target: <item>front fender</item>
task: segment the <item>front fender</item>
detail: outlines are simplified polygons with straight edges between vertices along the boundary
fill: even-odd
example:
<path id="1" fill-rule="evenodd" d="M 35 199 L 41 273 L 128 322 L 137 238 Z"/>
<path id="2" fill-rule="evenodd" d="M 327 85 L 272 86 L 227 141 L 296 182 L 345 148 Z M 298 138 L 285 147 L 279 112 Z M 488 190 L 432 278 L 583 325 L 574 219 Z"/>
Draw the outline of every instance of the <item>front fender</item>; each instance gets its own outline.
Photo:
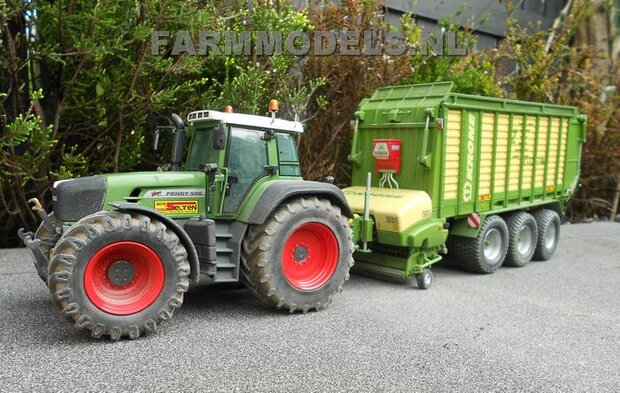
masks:
<path id="1" fill-rule="evenodd" d="M 190 278 L 194 283 L 198 283 L 200 274 L 200 268 L 198 256 L 195 246 L 183 228 L 175 221 L 150 208 L 135 203 L 121 202 L 110 202 L 109 205 L 113 207 L 118 211 L 123 212 L 136 212 L 158 220 L 162 222 L 167 226 L 178 236 L 188 253 L 188 260 L 191 267 Z"/>

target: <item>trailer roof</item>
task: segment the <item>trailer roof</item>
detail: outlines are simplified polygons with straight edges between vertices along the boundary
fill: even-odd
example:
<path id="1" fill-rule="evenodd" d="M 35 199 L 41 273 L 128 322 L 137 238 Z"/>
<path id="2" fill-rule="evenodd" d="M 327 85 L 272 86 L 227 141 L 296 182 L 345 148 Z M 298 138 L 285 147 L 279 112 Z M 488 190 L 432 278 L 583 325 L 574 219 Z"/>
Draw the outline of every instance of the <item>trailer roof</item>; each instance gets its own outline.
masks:
<path id="1" fill-rule="evenodd" d="M 299 133 L 303 133 L 303 126 L 301 122 L 295 121 L 290 121 L 277 118 L 272 119 L 271 117 L 244 114 L 240 113 L 229 113 L 211 110 L 200 110 L 192 112 L 188 115 L 188 122 L 192 125 L 203 122 L 214 121 L 222 121 L 229 124 L 244 126 L 255 128 L 273 129 L 288 132 Z"/>
<path id="2" fill-rule="evenodd" d="M 359 106 L 358 112 L 360 119 L 367 124 L 404 123 L 422 122 L 426 119 L 425 109 L 432 108 L 436 116 L 441 107 L 472 109 L 493 112 L 499 112 L 551 116 L 572 117 L 579 115 L 577 108 L 569 106 L 513 100 L 456 93 L 452 92 L 454 85 L 452 81 L 435 83 L 386 87 L 377 89 L 371 97 L 362 101 Z"/>

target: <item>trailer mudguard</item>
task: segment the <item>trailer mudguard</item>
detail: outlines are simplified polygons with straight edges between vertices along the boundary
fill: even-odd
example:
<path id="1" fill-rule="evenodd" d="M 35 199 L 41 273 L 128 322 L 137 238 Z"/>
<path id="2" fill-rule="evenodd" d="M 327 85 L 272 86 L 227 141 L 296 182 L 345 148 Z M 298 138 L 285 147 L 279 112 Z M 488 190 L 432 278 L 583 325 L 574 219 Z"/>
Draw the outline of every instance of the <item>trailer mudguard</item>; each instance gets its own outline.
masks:
<path id="1" fill-rule="evenodd" d="M 491 212 L 479 213 L 479 219 L 480 223 L 483 223 L 487 216 L 495 214 L 500 215 L 508 215 L 514 212 L 522 211 L 533 211 L 541 208 L 545 208 L 553 210 L 560 216 L 563 221 L 563 223 L 567 221 L 564 212 L 563 200 L 550 200 L 531 204 L 528 208 L 518 209 L 520 208 L 511 207 L 500 209 L 496 209 Z M 480 230 L 481 226 L 473 227 L 468 224 L 468 216 L 454 218 L 449 220 L 449 230 L 450 236 L 458 236 L 468 238 L 476 238 Z"/>
<path id="2" fill-rule="evenodd" d="M 448 234 L 448 230 L 444 228 L 445 219 L 431 219 L 421 225 L 416 225 L 416 228 L 413 228 L 408 235 L 408 242 L 410 246 L 418 249 L 421 248 L 429 249 L 430 248 L 441 247 L 445 244 Z"/>
<path id="3" fill-rule="evenodd" d="M 333 204 L 339 206 L 345 216 L 352 218 L 353 215 L 345 197 L 341 190 L 332 184 L 313 181 L 304 181 L 276 180 L 265 184 L 266 186 L 254 204 L 246 205 L 238 220 L 250 224 L 263 224 L 274 210 L 283 202 L 293 197 L 302 196 L 314 196 L 327 199 Z"/>
<path id="4" fill-rule="evenodd" d="M 109 205 L 113 207 L 118 211 L 123 212 L 136 212 L 158 220 L 162 222 L 175 232 L 188 252 L 188 260 L 191 266 L 190 279 L 195 283 L 199 283 L 200 269 L 198 255 L 195 246 L 183 228 L 175 221 L 150 208 L 135 203 L 123 202 L 110 202 Z"/>
<path id="5" fill-rule="evenodd" d="M 456 219 L 450 220 L 450 235 L 455 236 L 459 236 L 469 238 L 476 238 L 478 235 L 481 226 L 473 227 L 468 224 L 467 216 L 463 218 Z M 479 219 L 482 224 L 487 216 L 486 214 L 480 214 Z"/>

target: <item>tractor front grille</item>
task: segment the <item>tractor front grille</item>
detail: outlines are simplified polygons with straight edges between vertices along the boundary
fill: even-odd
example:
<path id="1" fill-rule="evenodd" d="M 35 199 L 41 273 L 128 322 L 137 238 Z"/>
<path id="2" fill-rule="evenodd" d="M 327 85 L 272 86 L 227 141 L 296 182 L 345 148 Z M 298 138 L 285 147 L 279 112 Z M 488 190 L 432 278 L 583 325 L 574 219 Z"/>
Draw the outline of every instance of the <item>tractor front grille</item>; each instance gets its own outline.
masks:
<path id="1" fill-rule="evenodd" d="M 57 182 L 54 186 L 53 191 L 53 209 L 55 217 L 64 222 L 75 222 L 88 215 L 102 210 L 105 194 L 106 183 L 104 178 L 100 176 L 85 177 Z"/>

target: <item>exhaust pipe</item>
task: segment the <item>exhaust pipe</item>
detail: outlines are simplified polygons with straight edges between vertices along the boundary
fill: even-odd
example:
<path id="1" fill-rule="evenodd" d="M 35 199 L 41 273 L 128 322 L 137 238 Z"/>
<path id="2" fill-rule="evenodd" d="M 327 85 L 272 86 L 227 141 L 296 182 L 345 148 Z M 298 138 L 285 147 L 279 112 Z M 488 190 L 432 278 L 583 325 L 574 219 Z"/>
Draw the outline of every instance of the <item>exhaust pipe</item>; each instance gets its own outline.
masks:
<path id="1" fill-rule="evenodd" d="M 172 151 L 171 156 L 171 166 L 170 170 L 175 171 L 181 170 L 186 136 L 185 124 L 181 117 L 177 114 L 173 113 L 171 117 L 174 124 L 175 124 L 176 128 L 174 135 Z"/>

